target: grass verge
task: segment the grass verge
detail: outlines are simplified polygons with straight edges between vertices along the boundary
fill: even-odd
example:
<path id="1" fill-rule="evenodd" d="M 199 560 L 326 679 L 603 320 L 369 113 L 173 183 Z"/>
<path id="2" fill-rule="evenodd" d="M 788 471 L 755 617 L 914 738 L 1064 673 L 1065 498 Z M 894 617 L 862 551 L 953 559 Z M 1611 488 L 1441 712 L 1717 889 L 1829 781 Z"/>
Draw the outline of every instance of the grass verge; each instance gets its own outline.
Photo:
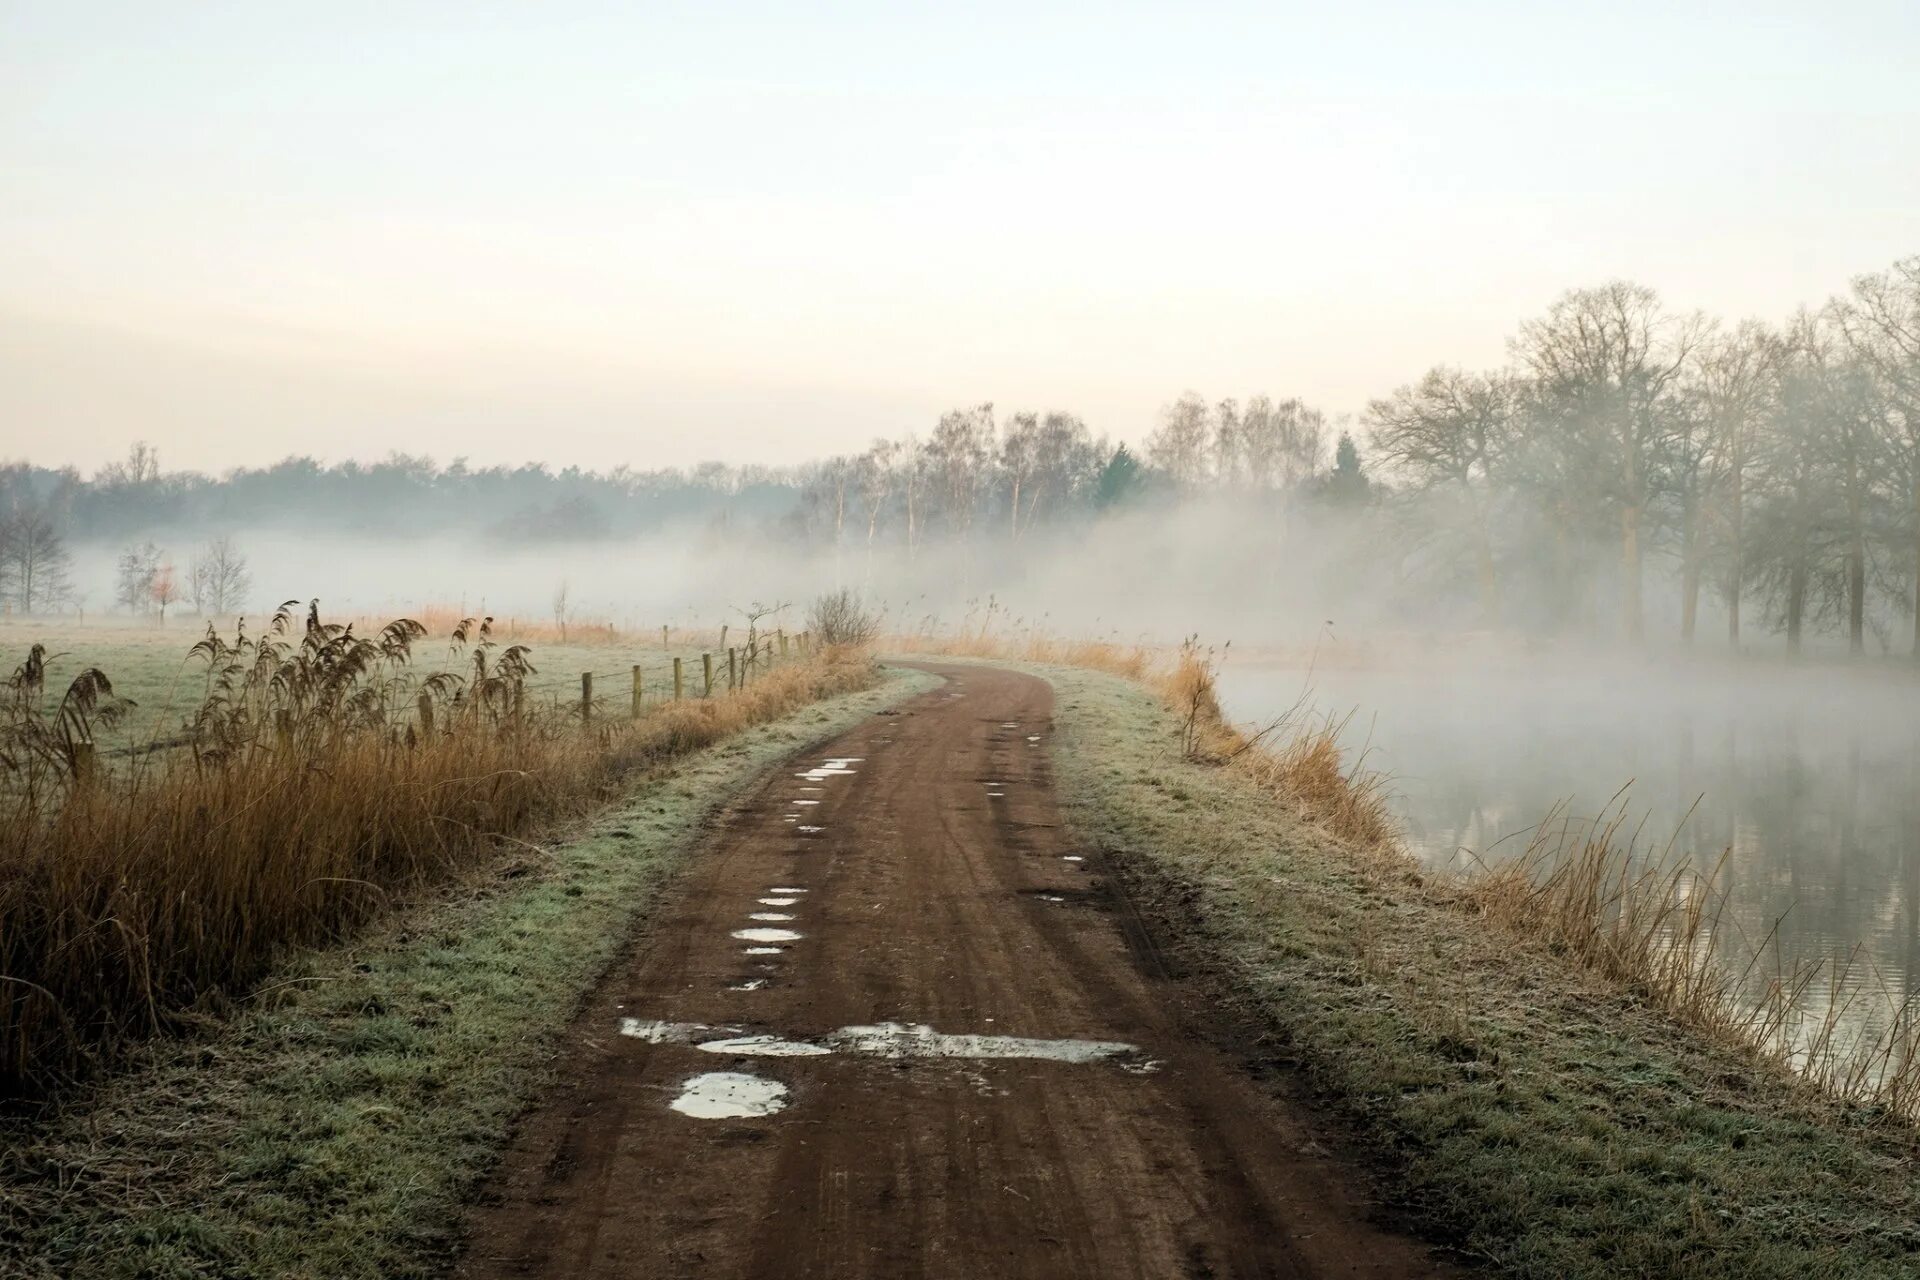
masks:
<path id="1" fill-rule="evenodd" d="M 1190 727 L 1154 690 L 1101 671 L 1040 667 L 1058 691 L 1056 774 L 1071 822 L 1107 853 L 1131 893 L 1268 1032 L 1267 1057 L 1295 1069 L 1350 1131 L 1354 1143 L 1420 1230 L 1499 1274 L 1530 1277 L 1891 1277 L 1920 1275 L 1920 1205 L 1915 1182 L 1920 1137 L 1882 1112 L 1837 1100 L 1751 1048 L 1703 1037 L 1625 986 L 1428 889 L 1393 859 L 1358 855 L 1254 772 L 1193 759 Z"/>
<path id="2" fill-rule="evenodd" d="M 549 1079 L 551 1047 L 585 994 L 631 934 L 708 819 L 767 765 L 935 682 L 919 673 L 890 671 L 878 687 L 816 703 L 686 758 L 641 785 L 576 838 L 544 846 L 528 845 L 461 892 L 388 915 L 349 946 L 298 953 L 229 1018 L 197 1037 L 148 1043 L 130 1070 L 67 1097 L 55 1111 L 11 1122 L 0 1138 L 0 1275 L 35 1277 L 404 1277 L 439 1275 L 451 1259 L 461 1204 L 492 1164 L 514 1118 Z"/>

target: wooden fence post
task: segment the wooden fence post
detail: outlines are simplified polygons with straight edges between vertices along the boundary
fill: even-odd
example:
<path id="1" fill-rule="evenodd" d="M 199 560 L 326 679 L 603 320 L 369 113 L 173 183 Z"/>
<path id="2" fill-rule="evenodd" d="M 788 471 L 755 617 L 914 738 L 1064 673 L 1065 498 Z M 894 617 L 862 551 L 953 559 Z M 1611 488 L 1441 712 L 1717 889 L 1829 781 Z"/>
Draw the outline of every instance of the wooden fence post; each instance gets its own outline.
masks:
<path id="1" fill-rule="evenodd" d="M 592 673 L 582 673 L 581 680 L 581 711 L 583 727 L 590 724 L 592 709 Z"/>
<path id="2" fill-rule="evenodd" d="M 724 624 L 720 627 L 719 644 L 718 648 L 727 648 L 727 637 L 729 628 L 729 624 Z"/>
<path id="3" fill-rule="evenodd" d="M 631 704 L 631 714 L 634 719 L 640 718 L 642 711 L 642 702 L 643 686 L 642 667 L 638 664 L 633 664 L 631 671 L 632 679 Z"/>
<path id="4" fill-rule="evenodd" d="M 728 688 L 730 692 L 737 689 L 739 672 L 736 651 L 730 647 L 727 651 L 728 679 Z"/>
<path id="5" fill-rule="evenodd" d="M 673 696 L 676 701 L 683 697 L 683 679 L 682 658 L 677 656 L 672 659 L 673 681 Z"/>
<path id="6" fill-rule="evenodd" d="M 710 652 L 702 653 L 703 675 L 703 697 L 710 697 L 713 689 L 713 657 Z"/>
<path id="7" fill-rule="evenodd" d="M 661 627 L 663 652 L 669 648 L 669 626 L 664 623 Z"/>

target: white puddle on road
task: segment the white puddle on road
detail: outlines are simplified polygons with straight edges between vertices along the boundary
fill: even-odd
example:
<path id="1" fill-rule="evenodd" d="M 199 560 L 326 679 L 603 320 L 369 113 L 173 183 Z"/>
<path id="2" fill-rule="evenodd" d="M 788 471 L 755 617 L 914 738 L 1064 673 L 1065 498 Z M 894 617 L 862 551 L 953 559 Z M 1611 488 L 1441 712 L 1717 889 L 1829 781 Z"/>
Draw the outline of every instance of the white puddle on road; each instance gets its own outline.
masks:
<path id="1" fill-rule="evenodd" d="M 1078 1064 L 1111 1061 L 1131 1071 L 1150 1071 L 1158 1067 L 1133 1044 L 1109 1041 L 940 1033 L 925 1024 L 888 1023 L 846 1026 L 815 1039 L 793 1039 L 743 1028 L 621 1018 L 620 1035 L 653 1043 L 689 1044 L 702 1051 L 743 1056 L 807 1057 L 842 1054 L 890 1059 L 1044 1060 Z"/>
<path id="2" fill-rule="evenodd" d="M 772 907 L 783 907 L 792 906 L 799 900 L 795 896 L 779 896 L 777 897 L 762 897 L 757 900 L 760 905 Z"/>
<path id="3" fill-rule="evenodd" d="M 743 953 L 749 955 L 777 955 L 783 953 L 784 948 L 779 946 L 751 946 L 743 949 Z"/>
<path id="4" fill-rule="evenodd" d="M 734 930 L 731 936 L 738 940 L 756 943 L 782 943 L 798 941 L 804 936 L 795 930 L 775 928 L 756 928 Z"/>
<path id="5" fill-rule="evenodd" d="M 759 922 L 779 923 L 792 921 L 796 918 L 792 913 L 770 912 L 759 912 L 749 914 L 749 919 Z"/>
<path id="6" fill-rule="evenodd" d="M 729 985 L 728 990 L 743 992 L 749 992 L 761 989 L 767 984 L 767 978 L 749 978 L 737 983 Z"/>
<path id="7" fill-rule="evenodd" d="M 821 803 L 819 800 L 811 799 L 795 799 L 792 803 L 797 806 L 815 806 Z"/>
<path id="8" fill-rule="evenodd" d="M 805 834 L 816 834 L 825 830 L 824 826 L 802 824 L 797 827 L 798 832 Z"/>
<path id="9" fill-rule="evenodd" d="M 1062 860 L 1072 863 L 1079 863 L 1084 862 L 1084 857 L 1080 855 L 1063 855 Z"/>
<path id="10" fill-rule="evenodd" d="M 808 890 L 803 887 L 795 887 L 778 886 L 770 888 L 768 892 L 775 894 L 797 895 L 806 893 Z"/>
<path id="11" fill-rule="evenodd" d="M 698 1042 L 695 1047 L 703 1051 L 721 1054 L 736 1054 L 744 1056 L 794 1057 L 827 1055 L 833 1052 L 831 1048 L 808 1042 L 787 1040 L 768 1034 L 758 1034 Z"/>
<path id="12" fill-rule="evenodd" d="M 685 1082 L 682 1093 L 670 1104 L 671 1109 L 693 1118 L 704 1119 L 750 1118 L 770 1115 L 785 1109 L 789 1095 L 788 1089 L 781 1083 L 744 1073 L 719 1072 L 697 1075 Z"/>

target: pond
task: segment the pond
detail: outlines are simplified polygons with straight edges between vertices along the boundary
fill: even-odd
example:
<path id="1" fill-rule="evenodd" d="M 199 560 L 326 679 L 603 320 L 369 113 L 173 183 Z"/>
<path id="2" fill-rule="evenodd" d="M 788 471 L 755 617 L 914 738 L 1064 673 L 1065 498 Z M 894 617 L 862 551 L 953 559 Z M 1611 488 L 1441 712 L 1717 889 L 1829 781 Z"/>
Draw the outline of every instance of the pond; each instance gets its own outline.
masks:
<path id="1" fill-rule="evenodd" d="M 1864 948 L 1848 983 L 1855 992 L 1910 998 L 1920 989 L 1920 681 L 1899 667 L 1797 667 L 1774 663 L 1571 657 L 1517 654 L 1490 659 L 1300 664 L 1235 660 L 1220 672 L 1221 701 L 1234 721 L 1264 723 L 1305 698 L 1316 713 L 1347 717 L 1341 740 L 1392 778 L 1393 807 L 1411 851 L 1430 867 L 1517 856 L 1535 827 L 1560 803 L 1575 817 L 1592 817 L 1619 792 L 1643 846 L 1710 868 L 1725 853 L 1726 922 L 1739 931 L 1730 950 L 1749 954 L 1778 929 L 1754 980 L 1772 976 L 1775 966 Z"/>

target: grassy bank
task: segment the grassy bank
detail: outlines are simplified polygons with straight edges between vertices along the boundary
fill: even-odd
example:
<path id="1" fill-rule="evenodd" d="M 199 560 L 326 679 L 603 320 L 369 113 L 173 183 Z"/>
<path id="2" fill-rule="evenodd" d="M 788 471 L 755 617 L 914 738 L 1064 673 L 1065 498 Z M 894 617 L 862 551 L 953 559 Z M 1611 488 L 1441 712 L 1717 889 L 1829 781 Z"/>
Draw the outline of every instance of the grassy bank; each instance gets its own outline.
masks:
<path id="1" fill-rule="evenodd" d="M 1057 777 L 1075 827 L 1108 852 L 1131 892 L 1229 999 L 1267 1028 L 1270 1062 L 1298 1069 L 1421 1230 L 1499 1273 L 1533 1277 L 1888 1277 L 1920 1274 L 1915 1132 L 1878 1110 L 1846 1105 L 1752 1049 L 1686 1025 L 1646 996 L 1514 929 L 1499 926 L 1457 893 L 1434 888 L 1286 797 L 1314 761 L 1284 776 L 1193 760 L 1192 727 L 1176 711 L 1178 692 L 1076 667 L 1040 667 L 1059 691 Z"/>
<path id="2" fill-rule="evenodd" d="M 546 1084 L 550 1049 L 575 1007 L 639 922 L 707 819 L 768 764 L 932 683 L 916 673 L 890 673 L 879 687 L 807 706 L 681 760 L 625 796 L 571 838 L 522 843 L 453 893 L 386 916 L 349 946 L 296 954 L 229 1017 L 194 1037 L 150 1042 L 130 1070 L 68 1097 L 58 1110 L 0 1133 L 0 1275 L 44 1277 L 402 1277 L 436 1275 L 447 1265 L 461 1204 L 491 1164 L 514 1116 Z"/>

